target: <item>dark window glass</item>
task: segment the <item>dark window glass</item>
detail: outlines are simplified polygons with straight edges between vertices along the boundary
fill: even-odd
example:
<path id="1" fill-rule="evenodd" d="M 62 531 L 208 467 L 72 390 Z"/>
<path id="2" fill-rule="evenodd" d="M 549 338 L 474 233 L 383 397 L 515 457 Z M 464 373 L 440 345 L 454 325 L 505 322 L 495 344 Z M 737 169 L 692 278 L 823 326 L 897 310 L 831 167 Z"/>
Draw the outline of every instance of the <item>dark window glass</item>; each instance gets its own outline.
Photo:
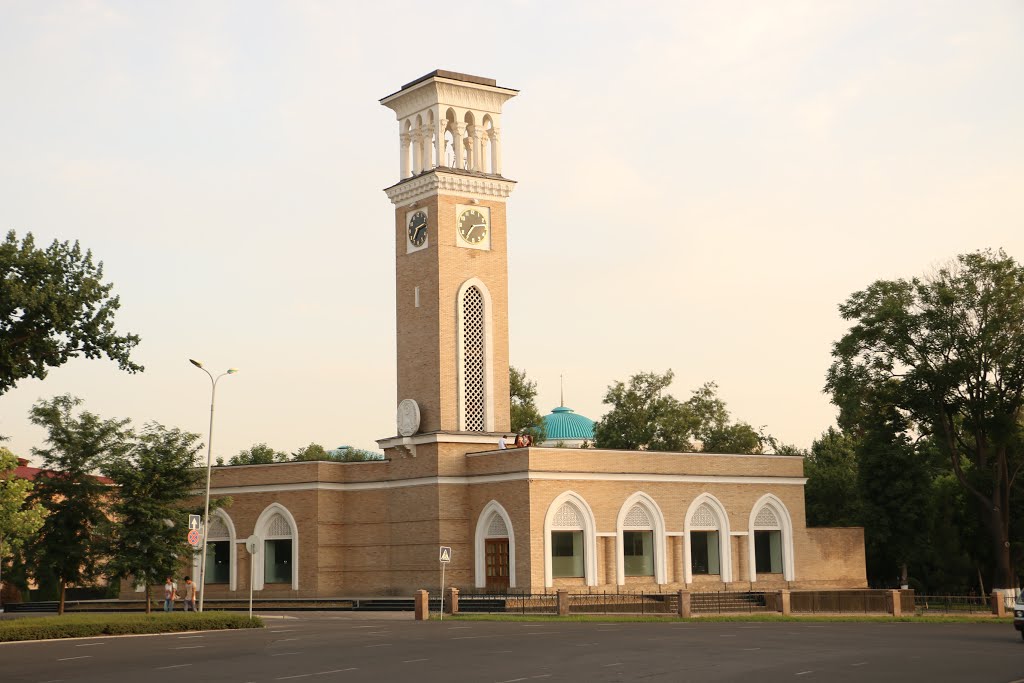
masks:
<path id="1" fill-rule="evenodd" d="M 584 577 L 584 548 L 582 531 L 553 531 L 551 535 L 552 561 L 552 576 L 557 578 Z"/>
<path id="2" fill-rule="evenodd" d="M 782 573 L 782 542 L 781 531 L 777 530 L 755 531 L 755 567 L 757 573 Z"/>
<path id="3" fill-rule="evenodd" d="M 265 583 L 292 583 L 292 539 L 265 540 L 265 574 L 264 579 Z"/>
<path id="4" fill-rule="evenodd" d="M 653 539 L 653 531 L 623 531 L 623 538 L 624 574 L 628 576 L 654 576 Z"/>
<path id="5" fill-rule="evenodd" d="M 695 531 L 690 533 L 691 549 L 691 570 L 693 574 L 708 574 L 715 575 L 720 574 L 719 537 L 719 531 Z"/>
<path id="6" fill-rule="evenodd" d="M 205 582 L 215 584 L 224 584 L 229 583 L 230 577 L 230 541 L 212 541 L 207 543 L 206 574 Z"/>

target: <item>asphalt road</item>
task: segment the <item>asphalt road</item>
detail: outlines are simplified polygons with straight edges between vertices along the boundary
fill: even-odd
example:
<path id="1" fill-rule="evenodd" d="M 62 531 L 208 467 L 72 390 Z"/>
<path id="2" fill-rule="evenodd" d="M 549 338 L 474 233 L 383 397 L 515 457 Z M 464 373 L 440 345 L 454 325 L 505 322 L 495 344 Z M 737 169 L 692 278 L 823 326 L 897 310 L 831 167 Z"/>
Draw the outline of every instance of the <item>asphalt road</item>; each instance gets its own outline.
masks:
<path id="1" fill-rule="evenodd" d="M 415 622 L 408 618 L 372 619 L 321 614 L 269 620 L 267 629 L 0 644 L 0 682 L 97 681 L 275 683 L 282 681 L 353 683 L 371 681 L 396 681 L 513 683 L 536 681 L 741 681 L 806 683 L 810 681 L 941 681 L 974 683 L 1024 681 L 1024 641 L 1008 624 L 722 623 L 613 623 Z"/>

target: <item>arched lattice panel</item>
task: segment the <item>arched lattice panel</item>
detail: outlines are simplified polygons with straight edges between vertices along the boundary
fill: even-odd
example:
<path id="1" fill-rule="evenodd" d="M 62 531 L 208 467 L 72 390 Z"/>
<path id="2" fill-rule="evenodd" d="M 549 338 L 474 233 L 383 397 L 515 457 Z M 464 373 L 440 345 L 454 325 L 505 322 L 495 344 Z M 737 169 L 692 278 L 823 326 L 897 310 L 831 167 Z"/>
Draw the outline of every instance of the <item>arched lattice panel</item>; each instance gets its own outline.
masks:
<path id="1" fill-rule="evenodd" d="M 485 403 L 485 340 L 484 299 L 478 287 L 469 287 L 465 292 L 462 303 L 463 323 L 462 335 L 463 349 L 463 373 L 464 427 L 465 431 L 485 431 L 486 408 Z"/>
<path id="2" fill-rule="evenodd" d="M 576 506 L 571 503 L 566 502 L 558 509 L 553 519 L 552 528 L 559 529 L 583 529 L 583 521 L 582 516 Z"/>
<path id="3" fill-rule="evenodd" d="M 652 528 L 652 523 L 648 514 L 645 508 L 639 504 L 633 506 L 629 511 L 626 516 L 623 524 L 624 528 L 641 529 L 648 529 Z"/>
<path id="4" fill-rule="evenodd" d="M 508 530 L 504 519 L 498 514 L 494 512 L 487 529 L 487 536 L 493 538 L 508 537 Z"/>
<path id="5" fill-rule="evenodd" d="M 291 527 L 287 520 L 280 514 L 275 514 L 269 521 L 267 525 L 267 538 L 289 538 L 293 535 Z"/>

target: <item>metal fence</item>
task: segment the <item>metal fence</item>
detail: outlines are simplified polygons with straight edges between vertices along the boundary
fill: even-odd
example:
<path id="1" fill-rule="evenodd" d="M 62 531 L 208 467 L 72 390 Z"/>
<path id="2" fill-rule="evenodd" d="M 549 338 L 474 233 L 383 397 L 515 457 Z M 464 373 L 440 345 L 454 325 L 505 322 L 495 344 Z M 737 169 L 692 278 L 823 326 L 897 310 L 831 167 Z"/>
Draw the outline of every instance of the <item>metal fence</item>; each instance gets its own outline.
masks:
<path id="1" fill-rule="evenodd" d="M 568 594 L 568 600 L 569 614 L 612 614 L 617 613 L 640 614 L 678 614 L 678 593 L 608 593 Z"/>
<path id="2" fill-rule="evenodd" d="M 459 611 L 465 613 L 499 613 L 524 614 L 557 614 L 557 595 L 553 593 L 549 594 L 485 594 L 460 593 L 458 600 Z"/>
<path id="3" fill-rule="evenodd" d="M 945 595 L 914 595 L 914 611 L 918 614 L 958 614 L 993 613 L 990 599 L 983 596 Z"/>
<path id="4" fill-rule="evenodd" d="M 720 591 L 712 592 L 691 593 L 691 614 L 749 613 L 781 611 L 777 592 L 742 592 Z"/>

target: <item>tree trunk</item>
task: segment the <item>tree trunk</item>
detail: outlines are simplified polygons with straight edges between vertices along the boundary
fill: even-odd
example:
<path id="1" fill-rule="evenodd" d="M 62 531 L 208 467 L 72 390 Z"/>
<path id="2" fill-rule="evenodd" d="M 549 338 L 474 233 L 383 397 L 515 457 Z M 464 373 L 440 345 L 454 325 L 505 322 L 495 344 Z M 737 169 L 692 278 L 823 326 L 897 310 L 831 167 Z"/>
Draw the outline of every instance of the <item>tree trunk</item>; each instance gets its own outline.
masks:
<path id="1" fill-rule="evenodd" d="M 908 566 L 905 562 L 901 564 L 900 583 L 900 589 L 908 589 Z"/>
<path id="2" fill-rule="evenodd" d="M 1003 515 L 1001 511 L 995 509 L 991 514 L 991 519 L 994 557 L 996 562 L 993 579 L 993 589 L 1011 589 L 1014 585 L 1012 568 L 1010 555 L 1011 545 L 1009 541 L 1009 535 L 1007 526 L 1003 524 Z"/>
<path id="3" fill-rule="evenodd" d="M 60 581 L 60 589 L 58 611 L 58 615 L 63 615 L 65 610 L 65 603 L 66 583 L 62 578 Z"/>
<path id="4" fill-rule="evenodd" d="M 149 586 L 148 582 L 144 584 L 145 606 L 145 611 L 147 615 L 151 613 L 150 584 Z"/>
<path id="5" fill-rule="evenodd" d="M 980 591 L 980 595 L 983 597 L 986 595 L 983 578 L 980 566 L 978 566 L 977 569 L 978 578 Z"/>

